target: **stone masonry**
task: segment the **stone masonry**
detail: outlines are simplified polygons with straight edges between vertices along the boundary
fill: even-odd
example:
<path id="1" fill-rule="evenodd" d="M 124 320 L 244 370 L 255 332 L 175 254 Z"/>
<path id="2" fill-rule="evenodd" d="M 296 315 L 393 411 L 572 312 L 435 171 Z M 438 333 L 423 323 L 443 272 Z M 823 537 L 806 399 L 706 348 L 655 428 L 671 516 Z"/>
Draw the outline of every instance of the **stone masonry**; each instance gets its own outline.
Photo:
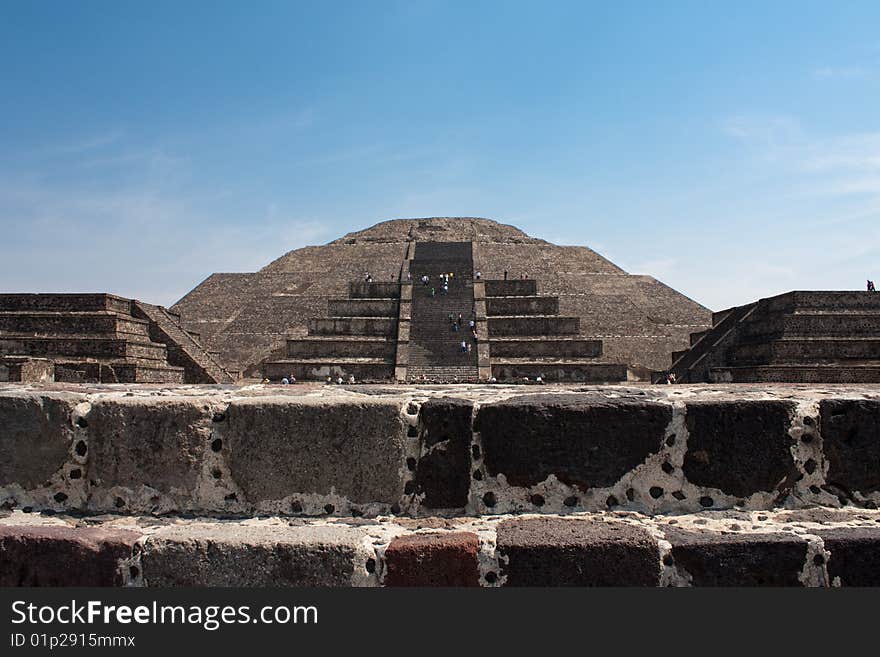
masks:
<path id="1" fill-rule="evenodd" d="M 0 585 L 57 586 L 864 586 L 880 584 L 880 390 L 866 386 L 442 386 L 119 386 L 37 383 L 0 386 Z"/>
<path id="2" fill-rule="evenodd" d="M 180 327 L 178 316 L 162 307 L 107 294 L 0 294 L 0 381 L 54 381 L 123 383 L 232 383 L 234 379 L 198 341 L 198 337 Z"/>
<path id="3" fill-rule="evenodd" d="M 879 383 L 880 377 L 880 295 L 869 292 L 845 291 L 812 292 L 794 291 L 714 313 L 712 328 L 691 334 L 691 348 L 673 353 L 671 370 L 679 382 L 702 382 Z"/>
<path id="4" fill-rule="evenodd" d="M 420 244 L 469 243 L 469 258 L 482 281 L 473 281 L 474 309 L 483 344 L 476 354 L 479 379 L 543 376 L 547 380 L 591 381 L 650 380 L 651 372 L 668 368 L 670 352 L 686 348 L 689 333 L 709 327 L 710 311 L 648 276 L 630 275 L 586 247 L 561 247 L 529 236 L 516 228 L 481 218 L 430 218 L 387 221 L 326 244 L 291 251 L 255 273 L 213 274 L 173 306 L 187 330 L 198 333 L 209 350 L 218 352 L 222 365 L 251 377 L 297 375 L 353 375 L 360 380 L 405 379 L 410 351 L 409 330 L 414 328 L 419 301 L 411 296 L 419 276 L 410 271 Z M 364 291 L 371 296 L 359 297 L 353 285 L 363 280 L 368 272 L 377 285 Z M 436 273 L 459 266 L 436 263 Z M 424 363 L 415 367 L 445 366 L 441 363 Z M 395 339 L 398 344 L 393 356 L 389 348 Z M 396 327 L 386 320 L 397 318 Z"/>

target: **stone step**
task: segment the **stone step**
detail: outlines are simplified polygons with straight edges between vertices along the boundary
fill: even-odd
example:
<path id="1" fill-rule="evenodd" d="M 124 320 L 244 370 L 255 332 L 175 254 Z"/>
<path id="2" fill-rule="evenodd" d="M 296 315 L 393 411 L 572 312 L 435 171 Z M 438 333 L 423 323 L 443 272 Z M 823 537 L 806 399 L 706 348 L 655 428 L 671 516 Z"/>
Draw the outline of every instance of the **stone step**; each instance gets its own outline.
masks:
<path id="1" fill-rule="evenodd" d="M 397 327 L 397 318 L 375 317 L 327 317 L 308 320 L 308 331 L 310 335 L 333 335 L 337 336 L 348 335 L 366 335 L 393 337 L 396 333 Z"/>
<path id="2" fill-rule="evenodd" d="M 179 384 L 184 383 L 184 368 L 169 366 L 162 361 L 149 362 L 144 360 L 134 361 L 118 361 L 114 360 L 98 362 L 81 360 L 64 359 L 54 362 L 54 378 L 56 382 L 77 383 L 146 383 Z"/>
<path id="3" fill-rule="evenodd" d="M 880 364 L 842 364 L 764 365 L 729 367 L 714 367 L 710 369 L 710 380 L 714 382 L 755 383 L 880 383 Z"/>
<path id="4" fill-rule="evenodd" d="M 550 296 L 505 296 L 501 297 L 486 297 L 486 312 L 488 316 L 511 316 L 534 315 L 557 315 L 559 311 L 559 298 Z"/>
<path id="5" fill-rule="evenodd" d="M 400 295 L 400 282 L 351 282 L 349 285 L 349 297 L 353 299 L 356 298 L 379 299 L 399 299 Z"/>
<path id="6" fill-rule="evenodd" d="M 745 586 L 842 587 L 880 585 L 880 514 L 876 511 L 818 509 L 802 511 L 712 513 L 651 517 L 638 514 L 584 513 L 446 519 L 425 517 L 418 526 L 389 517 L 360 522 L 312 520 L 293 525 L 278 517 L 242 521 L 197 517 L 166 522 L 149 516 L 98 519 L 83 525 L 81 518 L 64 515 L 49 517 L 15 511 L 0 520 L 0 586 L 261 587 L 469 586 L 473 587 L 574 586 Z"/>
<path id="7" fill-rule="evenodd" d="M 0 311 L 29 312 L 33 311 L 80 312 L 108 311 L 120 314 L 131 314 L 130 300 L 110 294 L 99 293 L 93 294 L 60 294 L 22 293 L 20 294 L 0 294 Z"/>
<path id="8" fill-rule="evenodd" d="M 880 339 L 858 338 L 788 338 L 766 342 L 739 343 L 729 351 L 729 361 L 733 366 L 750 365 L 818 364 L 822 363 L 845 364 L 841 361 L 857 360 L 864 361 L 876 361 L 876 365 L 880 366 Z"/>
<path id="9" fill-rule="evenodd" d="M 580 317 L 544 316 L 497 316 L 487 318 L 489 337 L 512 336 L 520 336 L 563 335 L 578 334 L 580 329 Z"/>
<path id="10" fill-rule="evenodd" d="M 493 356 L 491 360 L 491 373 L 499 382 L 518 381 L 528 378 L 533 380 L 538 376 L 545 382 L 588 382 L 599 383 L 627 381 L 627 366 L 623 364 L 600 362 L 589 359 L 571 359 L 497 358 Z"/>
<path id="11" fill-rule="evenodd" d="M 492 358 L 557 357 L 579 357 L 586 358 L 601 357 L 603 350 L 601 340 L 573 337 L 549 337 L 543 336 L 537 339 L 533 337 L 521 338 L 494 338 L 489 341 Z"/>
<path id="12" fill-rule="evenodd" d="M 831 311 L 838 312 L 842 310 L 855 311 L 880 311 L 880 294 L 863 291 L 794 291 L 761 300 L 762 305 L 772 312 L 779 312 L 786 313 L 809 310 Z"/>
<path id="13" fill-rule="evenodd" d="M 397 345 L 396 341 L 384 337 L 362 336 L 352 336 L 344 338 L 340 338 L 333 336 L 310 336 L 287 341 L 287 357 L 292 358 L 324 358 L 357 357 L 393 359 L 396 352 Z"/>
<path id="14" fill-rule="evenodd" d="M 742 335 L 747 338 L 761 338 L 809 336 L 824 337 L 844 336 L 861 337 L 880 337 L 880 315 L 862 312 L 841 313 L 837 312 L 801 312 L 794 314 L 771 316 L 759 316 L 750 321 L 744 322 L 741 328 Z"/>
<path id="15" fill-rule="evenodd" d="M 534 279 L 512 279 L 510 280 L 485 280 L 485 292 L 487 297 L 522 296 L 533 296 L 537 295 L 537 281 Z"/>
<path id="16" fill-rule="evenodd" d="M 69 356 L 114 358 L 147 358 L 165 361 L 167 355 L 165 345 L 142 340 L 134 340 L 96 336 L 35 337 L 20 335 L 2 334 L 0 338 L 0 352 L 19 355 L 71 357 Z"/>
<path id="17" fill-rule="evenodd" d="M 0 335 L 7 333 L 49 337 L 68 334 L 103 335 L 110 337 L 131 336 L 148 337 L 148 322 L 125 315 L 120 315 L 106 311 L 86 312 L 22 311 L 2 311 L 0 315 Z"/>
<path id="18" fill-rule="evenodd" d="M 346 382 L 352 375 L 357 382 L 385 382 L 394 378 L 394 358 L 346 357 L 323 357 L 314 359 L 302 358 L 290 358 L 262 363 L 263 376 L 277 382 L 291 375 L 299 381 L 325 381 L 328 376 L 335 380 L 340 375 Z"/>
<path id="19" fill-rule="evenodd" d="M 397 318 L 399 314 L 399 299 L 380 299 L 360 298 L 358 299 L 332 299 L 328 301 L 328 315 L 332 316 L 357 317 L 392 317 Z"/>

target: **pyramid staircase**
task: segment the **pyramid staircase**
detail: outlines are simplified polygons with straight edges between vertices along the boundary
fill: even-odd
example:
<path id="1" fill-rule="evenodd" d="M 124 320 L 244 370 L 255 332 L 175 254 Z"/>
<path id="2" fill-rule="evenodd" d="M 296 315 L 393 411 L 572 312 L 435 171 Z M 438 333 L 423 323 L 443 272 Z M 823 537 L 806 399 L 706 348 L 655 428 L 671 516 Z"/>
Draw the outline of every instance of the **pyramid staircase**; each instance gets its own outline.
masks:
<path id="1" fill-rule="evenodd" d="M 712 329 L 691 335 L 691 349 L 674 353 L 671 370 L 679 382 L 880 383 L 880 295 L 868 292 L 817 292 L 795 291 L 715 313 Z"/>
<path id="2" fill-rule="evenodd" d="M 473 261 L 470 242 L 418 242 L 415 249 L 415 257 L 409 262 L 409 270 L 412 277 L 412 300 L 407 377 L 410 382 L 438 382 L 449 383 L 478 381 L 478 342 L 473 339 L 469 323 L 475 320 L 474 306 Z M 447 293 L 442 292 L 441 273 L 451 274 Z M 462 351 L 462 342 L 470 346 L 470 351 Z M 422 275 L 430 277 L 427 284 L 421 282 Z M 458 325 L 458 315 L 463 319 Z"/>

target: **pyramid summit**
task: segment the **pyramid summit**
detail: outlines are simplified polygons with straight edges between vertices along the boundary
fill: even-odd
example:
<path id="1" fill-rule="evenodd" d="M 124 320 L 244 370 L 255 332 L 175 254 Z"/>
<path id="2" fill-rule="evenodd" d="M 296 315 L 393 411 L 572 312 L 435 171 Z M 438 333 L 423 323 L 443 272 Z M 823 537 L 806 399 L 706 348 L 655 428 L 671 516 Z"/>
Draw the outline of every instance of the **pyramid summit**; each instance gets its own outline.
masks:
<path id="1" fill-rule="evenodd" d="M 490 219 L 474 217 L 435 217 L 431 218 L 404 218 L 385 221 L 363 230 L 348 234 L 332 243 L 344 243 L 353 241 L 453 241 L 514 242 L 518 241 L 535 242 L 543 241 L 531 237 L 516 227 L 500 223 Z"/>
<path id="2" fill-rule="evenodd" d="M 580 381 L 649 380 L 652 371 L 667 369 L 672 352 L 687 348 L 690 334 L 710 326 L 711 311 L 651 277 L 630 274 L 585 246 L 561 246 L 530 236 L 518 228 L 485 218 L 463 217 L 390 219 L 322 245 L 291 250 L 254 273 L 214 273 L 172 307 L 184 327 L 198 336 L 229 370 L 276 379 L 289 375 L 307 379 L 354 376 L 357 380 L 437 380 L 462 381 L 542 376 L 543 380 Z M 445 288 L 439 275 L 451 274 Z"/>

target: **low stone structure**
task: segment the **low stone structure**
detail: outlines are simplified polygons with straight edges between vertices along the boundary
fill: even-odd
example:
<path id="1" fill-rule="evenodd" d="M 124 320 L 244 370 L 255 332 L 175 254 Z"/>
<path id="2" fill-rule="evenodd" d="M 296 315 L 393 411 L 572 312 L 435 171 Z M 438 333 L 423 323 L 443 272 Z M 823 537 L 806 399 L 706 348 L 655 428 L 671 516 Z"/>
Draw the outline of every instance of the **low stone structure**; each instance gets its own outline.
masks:
<path id="1" fill-rule="evenodd" d="M 880 295 L 870 292 L 840 291 L 794 291 L 714 313 L 711 328 L 691 335 L 691 348 L 673 354 L 672 371 L 679 382 L 703 382 L 880 383 Z"/>
<path id="2" fill-rule="evenodd" d="M 197 340 L 197 336 L 184 330 L 179 323 L 179 317 L 162 307 L 108 294 L 0 294 L 0 381 L 38 382 L 43 381 L 143 383 L 231 383 L 234 379 Z"/>

